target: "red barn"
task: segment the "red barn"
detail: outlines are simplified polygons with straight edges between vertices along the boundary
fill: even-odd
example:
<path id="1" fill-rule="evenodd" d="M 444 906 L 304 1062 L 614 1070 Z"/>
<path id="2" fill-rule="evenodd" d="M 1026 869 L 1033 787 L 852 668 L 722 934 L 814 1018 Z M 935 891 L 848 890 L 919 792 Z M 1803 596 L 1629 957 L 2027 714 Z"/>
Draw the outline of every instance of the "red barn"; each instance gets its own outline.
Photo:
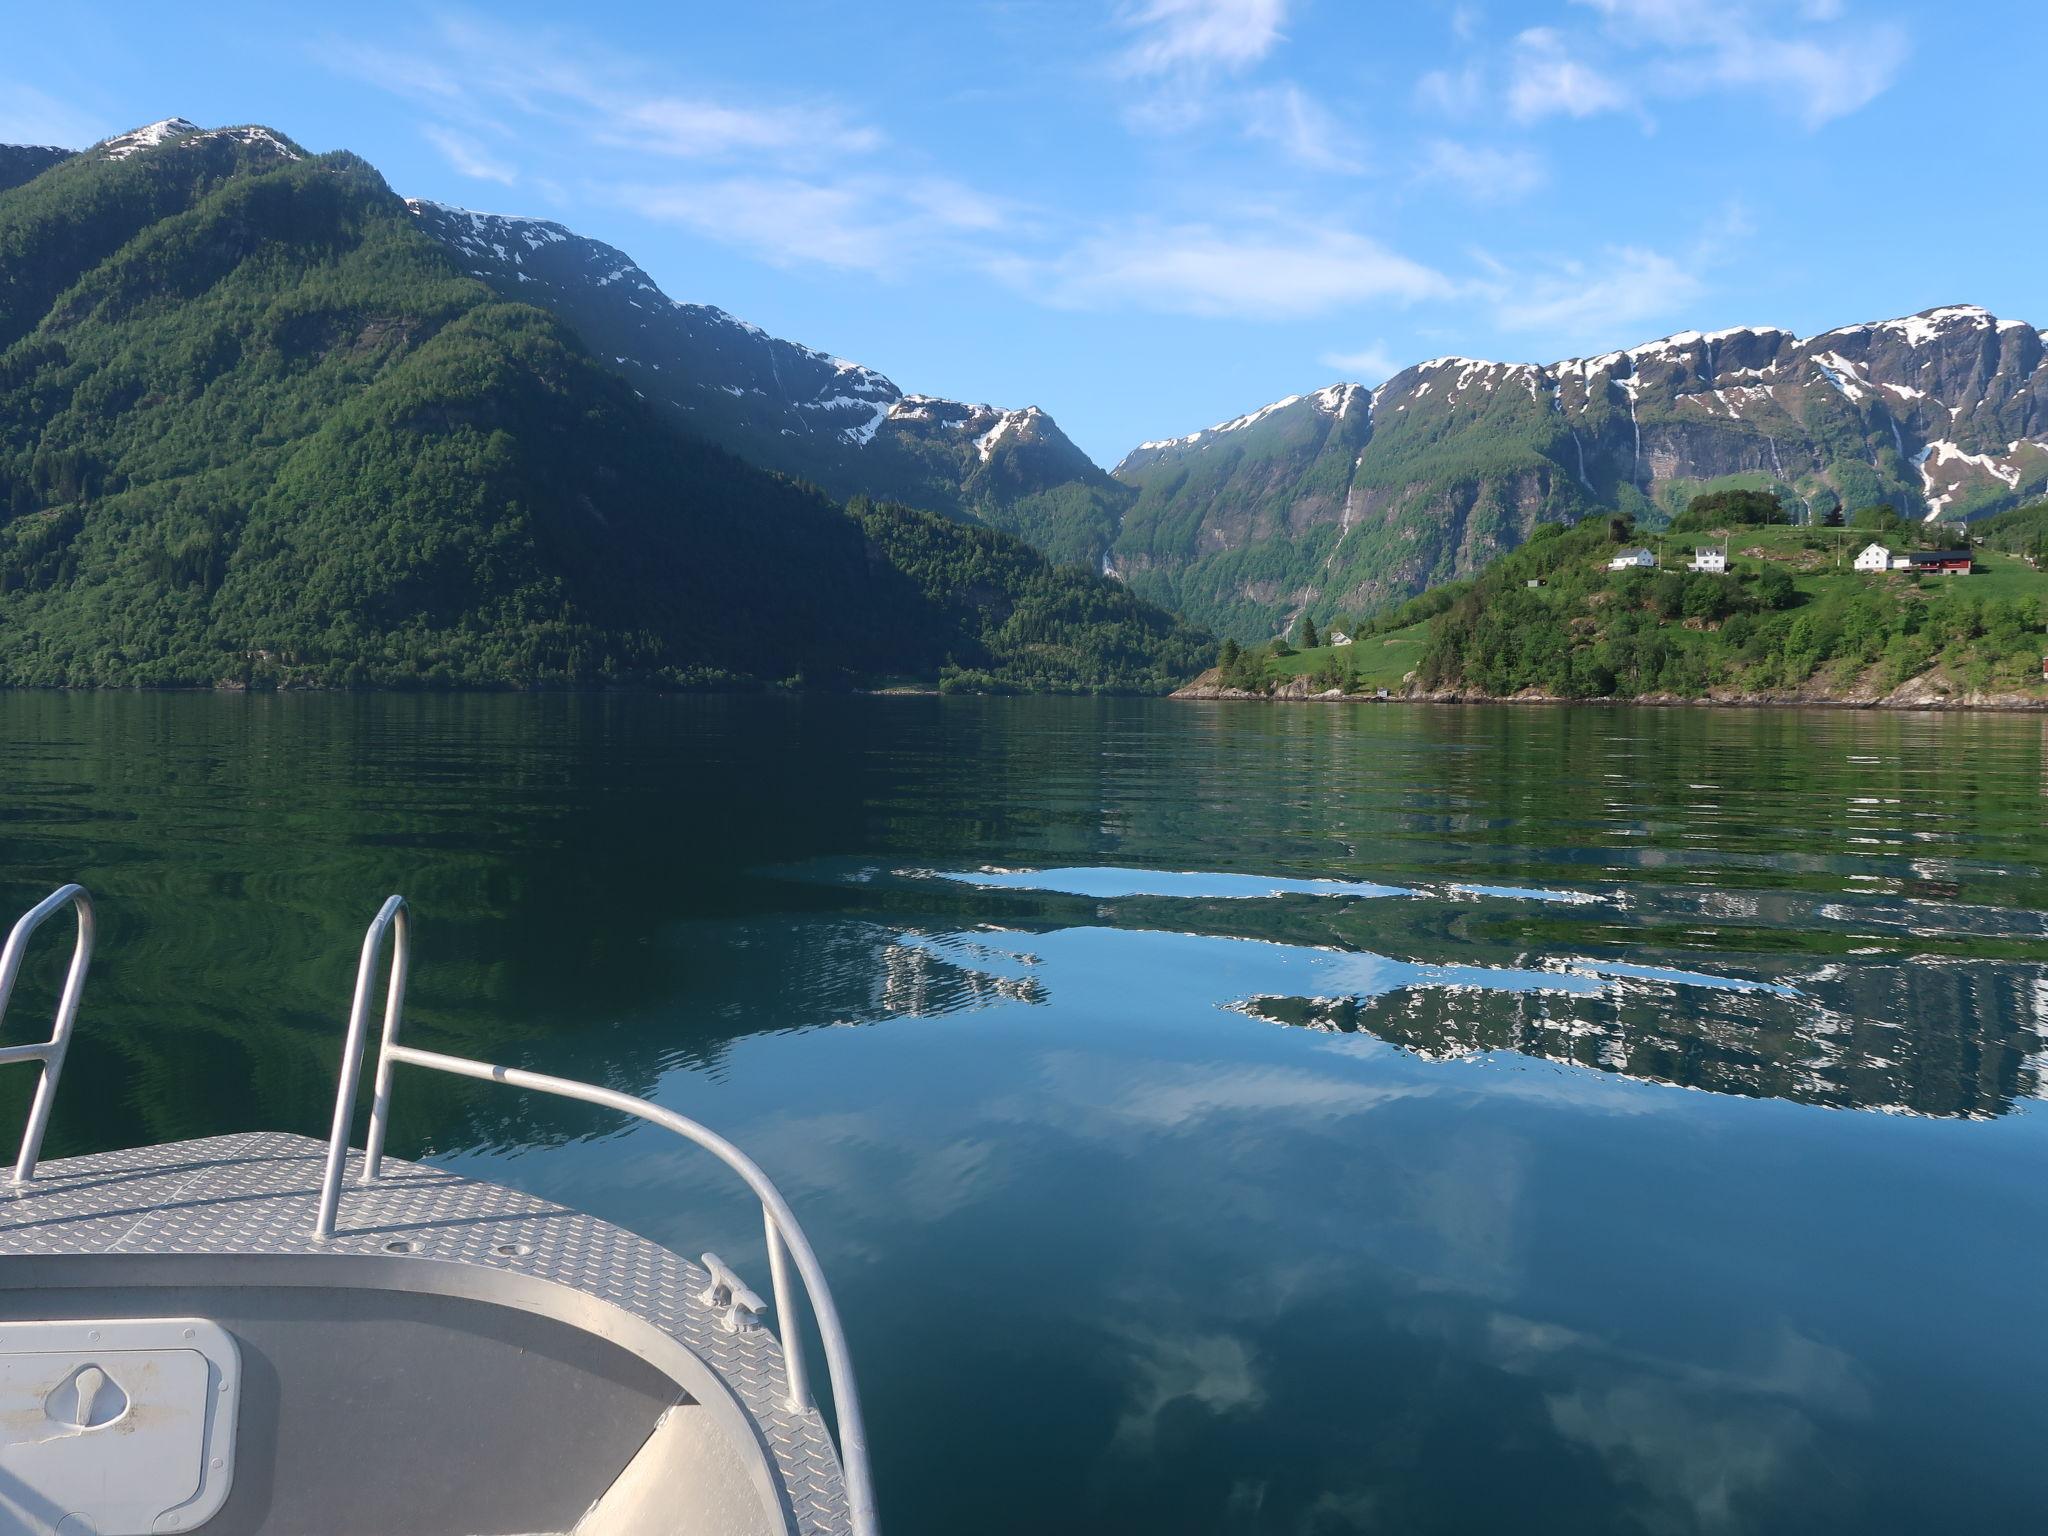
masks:
<path id="1" fill-rule="evenodd" d="M 1973 556 L 1969 550 L 1950 550 L 1946 551 L 1913 551 L 1905 556 L 1906 568 L 1916 573 L 1969 574 L 1973 567 Z"/>

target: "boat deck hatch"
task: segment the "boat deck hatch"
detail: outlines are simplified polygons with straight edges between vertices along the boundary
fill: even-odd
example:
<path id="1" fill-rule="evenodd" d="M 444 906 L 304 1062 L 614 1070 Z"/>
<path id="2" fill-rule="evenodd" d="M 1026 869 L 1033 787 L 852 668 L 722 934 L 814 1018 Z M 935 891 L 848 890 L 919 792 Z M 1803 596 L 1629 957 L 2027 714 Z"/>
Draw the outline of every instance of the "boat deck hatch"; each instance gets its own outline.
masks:
<path id="1" fill-rule="evenodd" d="M 0 1523 L 11 1529 L 95 1536 L 148 1536 L 198 1527 L 220 1509 L 232 1483 L 234 1432 L 240 1374 L 237 1347 L 221 1327 L 199 1318 L 121 1319 L 0 1322 Z"/>

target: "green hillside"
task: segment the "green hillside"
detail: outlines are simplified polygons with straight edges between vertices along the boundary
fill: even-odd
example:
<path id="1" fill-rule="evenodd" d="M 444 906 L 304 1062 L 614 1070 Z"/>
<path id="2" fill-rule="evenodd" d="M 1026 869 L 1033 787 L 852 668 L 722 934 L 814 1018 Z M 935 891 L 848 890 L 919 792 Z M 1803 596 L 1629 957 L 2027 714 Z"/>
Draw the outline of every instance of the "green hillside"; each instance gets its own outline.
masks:
<path id="1" fill-rule="evenodd" d="M 1755 695 L 1878 698 L 1915 683 L 1930 696 L 1991 693 L 2040 697 L 2048 579 L 2017 556 L 1980 548 L 1970 576 L 1856 572 L 1852 560 L 1875 536 L 1865 530 L 1735 526 L 1726 530 L 1730 570 L 1723 576 L 1682 570 L 1696 543 L 1720 543 L 1707 532 L 1626 540 L 1659 550 L 1658 570 L 1611 571 L 1607 561 L 1620 546 L 1605 520 L 1566 530 L 1541 529 L 1525 548 L 1495 563 L 1432 625 L 1416 676 L 1422 689 L 1465 689 L 1499 697 L 1531 690 L 1558 697 Z M 1914 537 L 1882 535 L 1894 547 L 1913 547 Z"/>
<path id="2" fill-rule="evenodd" d="M 1359 627 L 1349 645 L 1239 647 L 1227 642 L 1215 682 L 1256 692 L 1304 678 L 1312 689 L 1566 698 L 1830 698 L 1932 702 L 1975 695 L 2048 702 L 2040 668 L 2048 647 L 2048 577 L 2027 556 L 1978 544 L 1969 576 L 1855 571 L 1855 554 L 1876 539 L 1899 551 L 1952 544 L 1947 530 L 1901 523 L 1882 508 L 1863 515 L 1888 527 L 1813 528 L 1740 523 L 1716 514 L 1775 506 L 1769 497 L 1735 492 L 1698 503 L 1672 530 L 1645 534 L 1622 518 L 1540 527 L 1525 546 L 1492 563 L 1475 581 L 1446 585 Z M 2012 541 L 2037 536 L 2036 522 L 2019 511 L 1981 526 Z M 1609 562 L 1622 548 L 1649 548 L 1659 561 L 1656 569 L 1614 571 Z M 1686 570 L 1701 545 L 1728 552 L 1727 574 Z"/>
<path id="3" fill-rule="evenodd" d="M 313 157 L 268 130 L 191 131 L 118 158 L 94 152 L 55 163 L 0 194 L 0 683 L 70 685 L 695 685 L 743 679 L 973 676 L 998 686 L 1161 689 L 1192 670 L 1198 637 L 1095 576 L 1059 570 L 1004 536 L 888 509 L 860 515 L 666 427 L 552 315 L 506 301 L 458 270 L 368 165 L 346 153 Z"/>

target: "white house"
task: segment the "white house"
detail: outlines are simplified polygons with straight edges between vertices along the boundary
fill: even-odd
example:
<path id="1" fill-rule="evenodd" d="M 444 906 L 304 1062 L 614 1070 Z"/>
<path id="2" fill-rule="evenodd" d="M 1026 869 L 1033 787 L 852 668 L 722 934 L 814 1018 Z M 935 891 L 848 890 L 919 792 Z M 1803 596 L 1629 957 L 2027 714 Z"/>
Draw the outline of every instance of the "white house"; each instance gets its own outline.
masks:
<path id="1" fill-rule="evenodd" d="M 1695 553 L 1690 565 L 1691 571 L 1720 574 L 1727 572 L 1727 557 L 1724 549 L 1717 547 L 1701 546 L 1695 548 Z"/>
<path id="2" fill-rule="evenodd" d="M 1880 572 L 1892 568 L 1893 558 L 1891 550 L 1882 544 L 1874 542 L 1864 548 L 1855 558 L 1854 567 L 1857 571 L 1872 572 Z"/>
<path id="3" fill-rule="evenodd" d="M 1333 647 L 1350 646 L 1353 642 L 1352 637 L 1340 631 L 1332 630 L 1327 637 L 1327 644 Z"/>
<path id="4" fill-rule="evenodd" d="M 1657 563 L 1655 554 L 1647 548 L 1637 548 L 1622 551 L 1610 559 L 1609 570 L 1644 569 L 1654 568 Z"/>

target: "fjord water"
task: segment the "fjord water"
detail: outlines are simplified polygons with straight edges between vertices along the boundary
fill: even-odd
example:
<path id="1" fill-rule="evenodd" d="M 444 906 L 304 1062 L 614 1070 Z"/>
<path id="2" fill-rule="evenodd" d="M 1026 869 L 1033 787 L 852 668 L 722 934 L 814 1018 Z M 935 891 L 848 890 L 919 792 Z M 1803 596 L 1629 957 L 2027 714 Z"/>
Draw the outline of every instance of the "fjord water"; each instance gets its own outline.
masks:
<path id="1" fill-rule="evenodd" d="M 695 1114 L 755 1153 L 806 1220 L 851 1328 L 891 1532 L 1862 1532 L 2021 1528 L 2048 1506 L 2048 1146 L 2039 1096 L 2048 1058 L 2048 722 L 2031 716 L 1226 705 L 1042 700 L 0 695 L 0 894 L 11 914 L 70 877 L 96 892 L 103 936 L 48 1155 L 259 1127 L 324 1134 L 358 941 L 381 897 L 402 890 L 417 911 L 411 1040 L 607 1083 Z M 492 1086 L 401 1074 L 393 1150 L 575 1204 L 766 1280 L 757 1213 L 722 1169 L 650 1129 Z M 7 1037 L 41 1027 L 66 944 L 54 940 L 29 972 Z M 0 1073 L 0 1110 L 18 1125 L 29 1083 Z"/>

